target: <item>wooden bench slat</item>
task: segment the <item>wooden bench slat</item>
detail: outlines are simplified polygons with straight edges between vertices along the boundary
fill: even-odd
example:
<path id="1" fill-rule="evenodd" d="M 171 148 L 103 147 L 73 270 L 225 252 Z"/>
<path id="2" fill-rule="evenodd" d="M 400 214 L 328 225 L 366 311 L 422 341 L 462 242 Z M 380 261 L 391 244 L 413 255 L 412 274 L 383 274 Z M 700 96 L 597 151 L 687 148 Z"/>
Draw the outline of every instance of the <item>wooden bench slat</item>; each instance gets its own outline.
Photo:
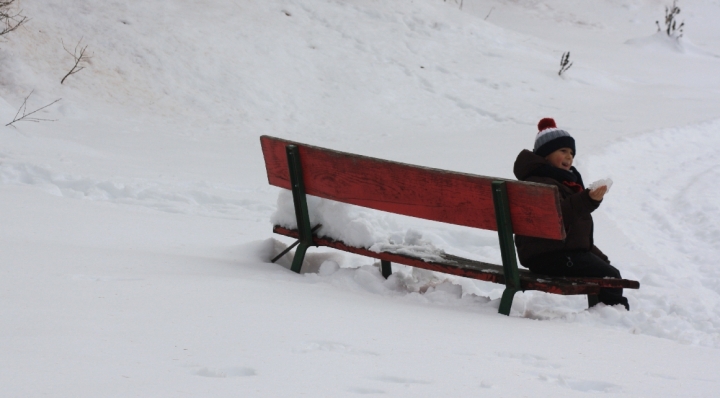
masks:
<path id="1" fill-rule="evenodd" d="M 497 230 L 491 187 L 491 182 L 499 179 L 405 164 L 331 150 L 262 135 L 261 140 L 269 184 L 290 190 L 289 172 L 285 146 L 291 144 L 298 146 L 302 165 L 305 188 L 307 194 L 388 212 L 454 224 L 490 230 Z M 565 235 L 559 203 L 559 195 L 555 186 L 507 180 L 507 185 L 513 229 L 516 234 L 552 239 L 564 239 Z"/>
<path id="2" fill-rule="evenodd" d="M 538 281 L 542 283 L 549 281 L 560 284 L 581 285 L 596 285 L 605 288 L 622 288 L 639 289 L 639 282 L 631 280 L 610 278 L 575 277 L 555 277 L 533 273 L 526 269 L 518 269 L 520 276 L 521 284 L 523 280 L 530 281 Z M 459 266 L 471 266 L 478 261 L 463 258 L 448 254 L 445 254 L 445 258 L 451 260 L 456 259 Z M 499 268 L 502 273 L 502 265 L 493 265 Z M 527 290 L 540 290 L 547 291 L 542 289 L 524 289 Z M 491 265 L 493 264 L 481 263 Z"/>
<path id="3" fill-rule="evenodd" d="M 442 262 L 431 262 L 411 256 L 388 252 L 374 252 L 367 249 L 349 246 L 342 242 L 327 238 L 313 235 L 313 243 L 318 246 L 325 246 L 373 258 L 430 270 L 475 279 L 502 284 L 505 283 L 502 266 L 463 258 L 451 255 L 445 255 Z M 519 270 L 522 290 L 535 290 L 564 295 L 588 294 L 593 295 L 598 294 L 600 288 L 624 288 L 639 289 L 639 283 L 635 281 L 622 279 L 584 278 L 551 277 L 535 274 L 525 270 Z M 276 226 L 272 229 L 275 233 L 295 238 L 299 237 L 298 231 Z"/>

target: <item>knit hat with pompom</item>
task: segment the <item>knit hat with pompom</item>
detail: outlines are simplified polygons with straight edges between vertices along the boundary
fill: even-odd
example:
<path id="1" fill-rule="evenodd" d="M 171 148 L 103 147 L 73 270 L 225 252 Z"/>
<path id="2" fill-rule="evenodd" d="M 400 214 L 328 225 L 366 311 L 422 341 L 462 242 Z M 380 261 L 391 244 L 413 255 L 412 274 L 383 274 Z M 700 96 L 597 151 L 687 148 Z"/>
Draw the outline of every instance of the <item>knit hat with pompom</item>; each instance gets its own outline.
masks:
<path id="1" fill-rule="evenodd" d="M 574 157 L 576 153 L 575 140 L 567 131 L 557 128 L 555 121 L 551 118 L 542 118 L 538 124 L 538 131 L 535 141 L 533 152 L 540 156 L 545 157 L 557 150 L 563 148 L 571 148 Z"/>

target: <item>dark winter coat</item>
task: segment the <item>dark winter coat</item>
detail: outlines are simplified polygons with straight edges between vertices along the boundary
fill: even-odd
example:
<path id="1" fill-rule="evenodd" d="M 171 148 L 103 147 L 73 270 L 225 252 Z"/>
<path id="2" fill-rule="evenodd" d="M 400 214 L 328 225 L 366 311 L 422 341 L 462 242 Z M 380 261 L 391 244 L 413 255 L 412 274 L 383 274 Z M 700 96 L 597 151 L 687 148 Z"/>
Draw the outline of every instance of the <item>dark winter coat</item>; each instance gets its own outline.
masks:
<path id="1" fill-rule="evenodd" d="M 573 166 L 569 172 L 555 167 L 542 157 L 528 150 L 523 150 L 518 156 L 514 165 L 514 174 L 518 180 L 553 185 L 557 187 L 561 198 L 561 209 L 566 235 L 565 241 L 515 235 L 515 241 L 519 259 L 522 265 L 532 269 L 534 264 L 539 264 L 551 258 L 556 258 L 555 253 L 572 251 L 589 251 L 609 263 L 608 258 L 598 249 L 594 246 L 593 233 L 594 226 L 591 214 L 602 203 L 589 197 L 589 189 L 585 189 L 580 175 Z"/>

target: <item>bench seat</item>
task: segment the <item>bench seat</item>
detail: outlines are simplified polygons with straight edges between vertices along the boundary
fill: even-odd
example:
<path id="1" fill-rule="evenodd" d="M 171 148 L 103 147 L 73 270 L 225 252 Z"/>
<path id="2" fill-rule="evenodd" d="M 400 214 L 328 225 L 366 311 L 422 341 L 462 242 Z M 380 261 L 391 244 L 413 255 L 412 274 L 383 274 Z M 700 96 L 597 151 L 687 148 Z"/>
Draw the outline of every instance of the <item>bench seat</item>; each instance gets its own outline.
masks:
<path id="1" fill-rule="evenodd" d="M 441 255 L 443 261 L 428 261 L 422 258 L 389 252 L 375 252 L 367 249 L 350 246 L 341 241 L 335 240 L 330 238 L 313 235 L 313 245 L 318 246 L 325 246 L 348 252 L 381 260 L 474 279 L 501 284 L 506 283 L 502 265 L 498 265 L 464 258 L 448 254 Z M 528 270 L 518 269 L 522 290 L 534 290 L 563 295 L 597 295 L 600 288 L 622 288 L 639 289 L 639 282 L 631 280 L 608 278 L 587 278 L 552 277 L 533 273 Z M 298 239 L 300 235 L 298 231 L 275 225 L 273 229 L 274 233 Z"/>

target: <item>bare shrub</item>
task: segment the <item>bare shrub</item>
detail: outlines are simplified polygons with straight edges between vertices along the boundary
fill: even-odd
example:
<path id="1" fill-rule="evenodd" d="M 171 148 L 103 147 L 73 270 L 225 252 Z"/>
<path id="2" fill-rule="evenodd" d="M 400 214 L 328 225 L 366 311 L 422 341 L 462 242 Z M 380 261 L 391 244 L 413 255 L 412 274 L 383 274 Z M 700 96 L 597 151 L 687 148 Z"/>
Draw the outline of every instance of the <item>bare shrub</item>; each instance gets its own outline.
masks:
<path id="1" fill-rule="evenodd" d="M 681 11 L 677 4 L 677 0 L 673 0 L 673 3 L 671 7 L 665 7 L 665 28 L 662 30 L 658 20 L 656 23 L 658 31 L 664 30 L 666 34 L 670 37 L 678 39 L 682 37 L 683 33 L 684 21 L 677 25 L 677 17 Z"/>
<path id="2" fill-rule="evenodd" d="M 0 37 L 9 33 L 17 29 L 29 20 L 27 17 L 21 14 L 22 10 L 15 12 L 12 11 L 12 6 L 15 0 L 0 0 Z"/>
<path id="3" fill-rule="evenodd" d="M 63 41 L 63 48 L 68 54 L 72 56 L 74 60 L 74 64 L 70 70 L 61 80 L 61 85 L 70 76 L 83 70 L 85 66 L 80 64 L 87 63 L 92 56 L 86 54 L 86 52 L 88 45 L 81 47 L 82 37 L 78 42 L 73 52 L 70 52 L 65 46 Z"/>
<path id="4" fill-rule="evenodd" d="M 569 61 L 570 52 L 565 52 L 561 57 L 560 65 L 560 69 L 558 73 L 559 76 L 561 76 L 563 72 L 567 71 L 573 64 L 573 63 Z"/>

